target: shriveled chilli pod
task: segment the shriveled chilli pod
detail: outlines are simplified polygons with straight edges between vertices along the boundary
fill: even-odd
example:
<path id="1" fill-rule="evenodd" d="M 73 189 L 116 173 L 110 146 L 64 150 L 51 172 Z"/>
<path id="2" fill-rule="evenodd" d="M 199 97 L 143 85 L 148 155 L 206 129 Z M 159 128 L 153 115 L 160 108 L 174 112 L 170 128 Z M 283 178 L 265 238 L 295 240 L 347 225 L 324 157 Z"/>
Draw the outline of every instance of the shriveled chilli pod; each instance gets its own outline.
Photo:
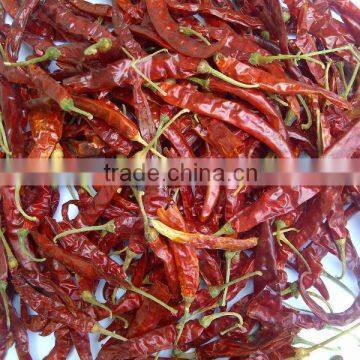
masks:
<path id="1" fill-rule="evenodd" d="M 11 165 L 13 159 L 49 159 L 51 170 L 61 175 L 70 159 L 91 162 L 129 160 L 139 169 L 123 177 L 123 169 L 105 169 L 106 183 L 96 174 L 93 185 L 82 172 L 78 184 L 66 187 L 72 199 L 65 203 L 64 188 L 56 183 L 31 186 L 34 177 L 16 173 L 13 184 L 8 173 L 0 179 L 0 358 L 13 346 L 20 359 L 37 358 L 28 329 L 36 336 L 55 335 L 55 345 L 45 359 L 66 359 L 74 345 L 81 359 L 92 359 L 94 346 L 99 348 L 96 360 L 160 359 L 166 349 L 176 359 L 300 359 L 323 349 L 338 356 L 343 349 L 330 344 L 346 334 L 358 342 L 360 296 L 342 280 L 351 273 L 359 283 L 359 259 L 357 238 L 347 230 L 348 220 L 356 221 L 360 208 L 360 187 L 355 176 L 352 184 L 340 183 L 265 185 L 257 186 L 235 178 L 219 183 L 206 176 L 198 184 L 195 173 L 189 184 L 162 178 L 164 167 L 183 158 L 193 164 L 227 158 L 241 161 L 257 159 L 310 159 L 356 161 L 360 154 L 360 51 L 360 9 L 349 0 L 307 1 L 253 0 L 249 1 L 213 0 L 189 1 L 167 0 L 113 0 L 110 5 L 87 0 L 1 0 L 2 19 L 13 18 L 12 25 L 0 21 L 0 160 Z M 323 279 L 328 279 L 353 300 L 351 305 L 342 312 L 333 307 L 340 295 Z M 322 342 L 310 341 L 302 329 L 331 330 L 336 335 Z M 308 309 L 295 308 L 289 300 L 301 296 Z M 159 169 L 144 170 L 157 158 L 162 159 Z M 327 260 L 330 253 L 339 260 L 335 270 Z M 30 51 L 25 58 L 18 56 L 21 43 Z M 112 320 L 107 329 L 100 325 L 104 319 Z M 79 209 L 76 218 L 70 217 L 73 207 Z M 295 282 L 288 273 L 298 272 Z M 178 169 L 186 177 L 187 168 Z M 96 344 L 109 335 L 112 339 Z"/>
<path id="2" fill-rule="evenodd" d="M 151 225 L 162 235 L 176 242 L 187 244 L 199 248 L 219 249 L 223 250 L 234 251 L 246 250 L 254 247 L 257 243 L 258 239 L 254 237 L 246 239 L 239 239 L 228 237 L 219 237 L 208 235 L 198 234 L 194 234 L 182 232 L 171 228 L 157 220 L 151 220 Z"/>

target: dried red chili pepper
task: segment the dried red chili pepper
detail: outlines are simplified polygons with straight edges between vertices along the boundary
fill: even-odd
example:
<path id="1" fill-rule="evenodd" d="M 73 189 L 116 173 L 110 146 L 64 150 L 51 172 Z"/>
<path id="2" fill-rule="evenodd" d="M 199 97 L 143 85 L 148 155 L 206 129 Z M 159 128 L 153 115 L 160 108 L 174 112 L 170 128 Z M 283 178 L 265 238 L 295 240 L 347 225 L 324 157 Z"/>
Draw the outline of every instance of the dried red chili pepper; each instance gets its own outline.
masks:
<path id="1" fill-rule="evenodd" d="M 233 125 L 247 132 L 266 144 L 281 157 L 293 157 L 292 152 L 285 140 L 277 132 L 267 125 L 264 121 L 241 104 L 211 95 L 212 94 L 201 93 L 195 90 L 195 88 L 189 85 L 186 86 L 168 83 L 162 83 L 162 89 L 168 94 L 163 97 L 165 101 L 173 105 L 199 113 L 203 115 L 210 116 Z M 211 104 L 211 108 L 206 106 L 202 106 L 201 103 Z"/>
<path id="2" fill-rule="evenodd" d="M 112 10 L 111 6 L 110 6 L 103 4 L 94 4 L 84 0 L 70 0 L 70 2 L 73 6 L 82 11 L 86 13 L 90 14 L 94 16 L 106 18 L 104 17 L 111 17 Z"/>
<path id="3" fill-rule="evenodd" d="M 161 37 L 175 49 L 182 54 L 193 57 L 203 58 L 207 58 L 220 50 L 225 42 L 225 38 L 217 44 L 208 46 L 208 45 L 201 43 L 182 34 L 179 26 L 172 18 L 170 14 L 165 0 L 156 1 L 152 0 L 146 0 L 147 9 L 151 20 L 159 36 Z"/>

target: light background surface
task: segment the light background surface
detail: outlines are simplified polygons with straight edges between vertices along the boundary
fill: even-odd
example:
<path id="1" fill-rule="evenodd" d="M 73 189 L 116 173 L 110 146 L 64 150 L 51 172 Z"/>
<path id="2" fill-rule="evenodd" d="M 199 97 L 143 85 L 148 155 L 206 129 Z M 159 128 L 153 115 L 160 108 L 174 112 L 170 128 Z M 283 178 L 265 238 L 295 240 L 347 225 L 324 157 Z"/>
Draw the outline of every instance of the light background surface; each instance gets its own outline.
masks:
<path id="1" fill-rule="evenodd" d="M 345 360 L 351 360 L 360 359 L 360 342 L 353 335 L 360 337 L 360 328 L 351 335 L 345 336 L 334 342 L 330 346 L 335 350 L 319 350 L 312 353 L 309 359 L 316 360 L 324 360 L 329 359 L 335 355 L 342 355 Z M 55 339 L 53 335 L 42 337 L 29 331 L 30 354 L 33 360 L 41 360 L 48 354 L 55 344 Z M 353 300 L 346 292 L 326 279 L 324 279 L 331 296 L 330 303 L 332 305 L 334 312 L 341 312 L 350 306 Z M 299 335 L 314 343 L 318 343 L 336 334 L 333 330 L 324 330 L 320 332 L 313 330 L 303 330 Z M 358 252 L 360 252 L 360 213 L 349 221 L 348 228 Z M 328 255 L 323 261 L 324 268 L 333 275 L 340 274 L 341 270 L 340 262 L 333 255 Z M 350 271 L 342 281 L 357 295 L 359 289 L 354 276 Z M 91 346 L 94 359 L 99 351 L 101 344 L 97 342 L 97 336 L 90 334 Z M 288 303 L 299 308 L 307 309 L 307 305 L 300 299 L 288 301 Z M 71 196 L 66 188 L 62 188 L 61 195 L 61 204 L 71 199 Z M 15 349 L 12 347 L 5 358 L 7 360 L 14 360 L 18 359 Z M 251 282 L 244 290 L 240 292 L 237 298 L 241 298 L 252 291 Z M 74 348 L 68 356 L 68 360 L 78 360 L 79 356 Z M 21 50 L 20 61 L 29 54 L 29 50 L 24 45 Z M 111 0 L 86 0 L 95 3 L 111 4 Z M 296 280 L 296 273 L 289 273 L 289 280 L 292 281 Z M 110 324 L 111 320 L 105 320 L 100 323 L 106 327 Z M 104 301 L 99 290 L 97 296 L 99 301 Z M 57 210 L 56 219 L 61 221 L 61 215 Z M 351 0 L 356 4 L 360 7 L 360 0 Z M 161 355 L 165 356 L 170 354 L 170 352 L 162 352 Z M 76 209 L 73 208 L 73 216 L 76 216 Z M 104 282 L 101 282 L 98 290 L 102 288 Z M 15 299 L 15 305 L 18 305 L 18 299 Z M 8 21 L 10 24 L 11 20 L 9 17 Z M 230 303 L 234 303 L 235 299 Z"/>

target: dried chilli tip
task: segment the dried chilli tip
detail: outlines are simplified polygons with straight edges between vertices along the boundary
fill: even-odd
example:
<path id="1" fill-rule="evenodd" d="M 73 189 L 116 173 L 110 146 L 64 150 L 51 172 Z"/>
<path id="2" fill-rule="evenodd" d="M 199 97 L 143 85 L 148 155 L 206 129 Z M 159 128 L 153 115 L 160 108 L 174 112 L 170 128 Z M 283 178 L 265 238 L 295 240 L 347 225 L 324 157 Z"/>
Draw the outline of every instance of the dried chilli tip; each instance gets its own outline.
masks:
<path id="1" fill-rule="evenodd" d="M 204 327 L 204 328 L 208 328 L 214 320 L 227 316 L 232 316 L 236 317 L 239 320 L 237 326 L 235 327 L 241 327 L 243 323 L 243 319 L 241 315 L 235 312 L 219 312 L 221 313 L 217 313 L 210 315 L 205 316 L 199 320 L 200 325 Z"/>
<path id="2" fill-rule="evenodd" d="M 342 270 L 341 274 L 338 278 L 340 281 L 345 275 L 347 270 L 346 255 L 346 238 L 341 238 L 335 241 L 339 251 L 341 263 L 342 265 Z"/>
<path id="3" fill-rule="evenodd" d="M 16 269 L 18 266 L 18 262 L 16 258 L 12 252 L 10 247 L 7 241 L 1 228 L 0 229 L 0 238 L 3 244 L 7 258 L 8 264 L 9 269 L 12 270 Z"/>
<path id="4" fill-rule="evenodd" d="M 61 100 L 60 105 L 61 109 L 67 112 L 74 112 L 84 116 L 91 120 L 93 119 L 93 115 L 92 114 L 81 109 L 76 107 L 72 98 L 65 98 Z"/>
<path id="5" fill-rule="evenodd" d="M 17 231 L 17 232 L 19 243 L 20 248 L 23 254 L 27 256 L 31 261 L 36 262 L 42 262 L 46 261 L 46 258 L 36 258 L 32 255 L 30 251 L 27 247 L 25 241 L 29 233 L 30 232 L 26 229 L 21 229 Z"/>
<path id="6" fill-rule="evenodd" d="M 99 41 L 94 44 L 90 46 L 86 49 L 84 51 L 84 55 L 88 56 L 95 55 L 96 55 L 99 50 L 100 53 L 104 53 L 108 51 L 112 48 L 113 44 L 112 39 L 108 38 L 101 38 Z"/>
<path id="7" fill-rule="evenodd" d="M 237 283 L 248 279 L 255 276 L 261 276 L 264 274 L 260 271 L 256 271 L 244 275 L 244 276 L 234 279 L 225 284 L 216 286 L 210 286 L 208 289 L 210 294 L 212 298 L 215 298 L 220 295 L 220 294 L 224 289 L 233 285 Z"/>
<path id="8" fill-rule="evenodd" d="M 307 122 L 301 125 L 301 128 L 304 130 L 308 130 L 311 128 L 313 121 L 311 112 L 306 102 L 302 96 L 301 95 L 297 95 L 297 99 L 298 98 L 306 113 L 307 117 Z"/>
<path id="9" fill-rule="evenodd" d="M 343 336 L 348 334 L 360 326 L 360 323 L 358 323 L 349 328 L 349 329 L 345 330 L 338 334 L 324 341 L 309 348 L 299 348 L 295 350 L 295 357 L 288 358 L 287 360 L 292 360 L 301 359 L 308 356 L 314 351 L 323 348 L 328 344 L 334 341 Z"/>
<path id="10" fill-rule="evenodd" d="M 339 280 L 339 278 L 330 274 L 325 270 L 323 269 L 321 274 L 327 278 L 332 281 L 340 287 L 355 299 L 356 299 L 357 296 L 343 283 Z"/>
<path id="11" fill-rule="evenodd" d="M 286 227 L 286 224 L 282 221 L 277 221 L 276 224 L 276 236 L 279 246 L 282 246 L 282 242 L 286 244 L 299 258 L 302 261 L 306 268 L 308 272 L 312 273 L 312 271 L 309 265 L 304 257 L 301 253 L 285 236 L 283 231 Z M 299 231 L 296 229 L 291 229 L 291 231 Z"/>
<path id="12" fill-rule="evenodd" d="M 0 147 L 2 150 L 6 155 L 11 156 L 12 154 L 9 148 L 5 130 L 3 124 L 2 118 L 2 114 L 0 111 Z"/>
<path id="13" fill-rule="evenodd" d="M 129 282 L 127 282 L 126 285 L 123 286 L 125 289 L 133 292 L 143 296 L 146 298 L 155 302 L 166 309 L 170 312 L 175 315 L 178 313 L 178 310 L 170 306 L 164 302 L 152 295 L 144 291 L 139 288 L 135 287 L 134 285 Z"/>
<path id="14" fill-rule="evenodd" d="M 16 185 L 15 188 L 15 204 L 17 209 L 22 216 L 29 221 L 38 223 L 39 221 L 39 219 L 37 217 L 28 215 L 23 209 L 21 204 L 20 193 L 21 185 Z"/>
<path id="15" fill-rule="evenodd" d="M 7 287 L 7 282 L 2 280 L 0 280 L 0 293 L 4 306 L 6 318 L 6 324 L 8 329 L 9 329 L 11 324 L 10 320 L 9 305 L 8 303 L 6 291 Z"/>
<path id="16" fill-rule="evenodd" d="M 108 330 L 102 327 L 100 324 L 96 323 L 93 327 L 92 329 L 92 333 L 98 334 L 97 333 L 107 336 L 123 341 L 127 341 L 128 339 L 122 336 Z"/>
<path id="17" fill-rule="evenodd" d="M 188 113 L 191 111 L 187 109 L 183 109 L 180 111 L 174 116 L 170 119 L 166 116 L 161 118 L 160 125 L 153 139 L 146 145 L 144 149 L 135 154 L 134 158 L 140 160 L 145 160 L 147 153 L 152 149 L 156 150 L 154 148 L 154 147 L 161 135 L 179 118 L 184 114 Z M 166 158 L 162 155 L 161 156 L 162 158 Z"/>
<path id="18" fill-rule="evenodd" d="M 12 62 L 4 62 L 4 65 L 10 67 L 16 67 L 27 66 L 46 61 L 56 60 L 61 56 L 61 52 L 55 47 L 50 47 L 45 50 L 45 51 L 44 55 L 24 61 L 11 63 Z"/>
<path id="19" fill-rule="evenodd" d="M 181 26 L 180 28 L 180 32 L 185 35 L 188 36 L 195 36 L 199 38 L 201 40 L 206 44 L 209 46 L 211 45 L 210 41 L 200 33 L 196 31 L 190 27 L 185 27 Z"/>
<path id="20" fill-rule="evenodd" d="M 236 254 L 239 254 L 236 252 L 227 251 L 225 252 L 226 268 L 225 283 L 227 283 L 230 281 L 231 263 Z M 228 291 L 228 287 L 227 286 L 224 290 L 221 306 L 223 307 L 226 306 L 226 300 Z"/>
<path id="21" fill-rule="evenodd" d="M 98 301 L 94 295 L 89 291 L 86 290 L 81 293 L 81 299 L 86 302 L 92 305 L 96 306 L 105 310 L 109 312 L 109 317 L 112 318 L 113 316 L 112 311 L 109 307 L 102 303 Z"/>
<path id="22" fill-rule="evenodd" d="M 73 229 L 67 230 L 63 232 L 56 235 L 53 239 L 54 243 L 55 243 L 61 238 L 65 237 L 69 235 L 77 234 L 87 232 L 98 231 L 102 231 L 108 233 L 112 233 L 114 234 L 116 230 L 115 221 L 111 220 L 105 224 L 101 225 L 92 226 L 88 226 L 80 228 Z"/>
<path id="23" fill-rule="evenodd" d="M 209 63 L 205 60 L 202 60 L 199 64 L 197 70 L 198 74 L 208 74 L 218 78 L 228 83 L 238 87 L 251 89 L 252 88 L 257 88 L 261 85 L 255 84 L 246 84 L 235 80 L 231 78 L 217 70 L 211 67 Z"/>
<path id="24" fill-rule="evenodd" d="M 269 64 L 275 61 L 280 60 L 278 61 L 285 60 L 300 60 L 302 59 L 307 61 L 311 61 L 317 63 L 325 69 L 324 64 L 320 61 L 313 58 L 315 56 L 324 55 L 333 53 L 347 50 L 351 52 L 357 61 L 360 61 L 359 55 L 352 45 L 345 45 L 345 46 L 324 50 L 312 52 L 305 54 L 300 54 L 294 55 L 290 54 L 268 55 L 263 55 L 258 52 L 251 54 L 249 61 L 250 64 L 256 66 L 265 64 Z"/>

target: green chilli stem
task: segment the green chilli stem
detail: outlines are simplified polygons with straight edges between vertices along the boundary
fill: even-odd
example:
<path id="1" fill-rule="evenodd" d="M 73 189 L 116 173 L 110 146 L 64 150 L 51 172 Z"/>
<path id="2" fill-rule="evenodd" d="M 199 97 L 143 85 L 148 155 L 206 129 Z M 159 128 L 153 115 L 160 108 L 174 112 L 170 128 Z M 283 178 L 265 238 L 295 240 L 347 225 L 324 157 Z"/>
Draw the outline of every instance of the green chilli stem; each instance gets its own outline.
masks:
<path id="1" fill-rule="evenodd" d="M 217 313 L 210 315 L 205 316 L 199 320 L 200 325 L 204 327 L 204 328 L 208 328 L 214 320 L 227 316 L 232 316 L 236 317 L 239 321 L 238 326 L 241 326 L 243 323 L 243 319 L 241 315 L 235 312 L 219 312 L 221 313 Z"/>
<path id="2" fill-rule="evenodd" d="M 260 271 L 256 271 L 244 275 L 244 276 L 234 279 L 225 284 L 217 286 L 210 286 L 209 288 L 209 292 L 212 298 L 216 298 L 226 287 L 229 287 L 237 283 L 248 279 L 255 276 L 261 276 L 264 274 Z"/>
<path id="3" fill-rule="evenodd" d="M 342 61 L 336 63 L 338 70 L 339 70 L 343 85 L 346 90 L 347 85 L 345 73 L 344 68 L 344 62 Z"/>
<path id="4" fill-rule="evenodd" d="M 330 68 L 332 64 L 332 60 L 331 59 L 327 62 L 325 72 L 325 86 L 326 90 L 330 90 L 329 78 L 329 74 Z"/>
<path id="5" fill-rule="evenodd" d="M 95 193 L 97 192 L 88 185 L 83 184 L 82 186 L 81 184 L 81 188 L 85 190 L 91 197 L 95 197 L 97 193 Z"/>
<path id="6" fill-rule="evenodd" d="M 167 93 L 163 90 L 154 82 L 142 72 L 140 70 L 136 65 L 137 65 L 137 63 L 141 62 L 141 59 L 137 60 L 123 47 L 122 48 L 123 52 L 132 60 L 131 65 L 131 66 L 140 77 L 147 83 L 150 88 L 154 89 L 164 96 L 167 96 Z"/>
<path id="7" fill-rule="evenodd" d="M 196 77 L 189 77 L 188 80 L 189 80 L 196 84 L 201 86 L 202 87 L 207 90 L 209 89 L 210 80 L 209 78 L 205 79 L 200 78 Z"/>
<path id="8" fill-rule="evenodd" d="M 310 267 L 305 258 L 297 248 L 287 239 L 282 231 L 286 226 L 286 224 L 282 221 L 277 221 L 276 224 L 276 229 L 277 229 L 276 233 L 276 237 L 278 242 L 280 246 L 282 246 L 281 244 L 282 242 L 286 244 L 300 259 L 302 261 L 306 268 L 309 273 L 313 273 Z"/>
<path id="9" fill-rule="evenodd" d="M 128 247 L 128 246 L 127 246 L 122 249 L 117 251 L 113 251 L 109 254 L 112 255 L 118 255 L 122 254 L 122 253 L 127 251 Z"/>
<path id="10" fill-rule="evenodd" d="M 38 63 L 50 60 L 56 60 L 61 56 L 61 52 L 55 47 L 50 47 L 45 50 L 45 51 L 44 55 L 24 61 L 12 63 L 10 62 L 4 62 L 4 65 L 10 67 L 16 67 L 27 66 Z"/>
<path id="11" fill-rule="evenodd" d="M 325 270 L 323 268 L 322 273 L 323 277 L 324 276 L 335 283 L 350 295 L 355 299 L 356 297 L 356 295 L 343 283 L 336 277 L 330 274 Z"/>
<path id="12" fill-rule="evenodd" d="M 164 302 L 150 294 L 144 291 L 139 288 L 135 287 L 135 286 L 128 282 L 129 287 L 126 287 L 126 289 L 133 292 L 143 296 L 155 302 L 166 309 L 173 314 L 175 315 L 179 312 L 176 309 L 170 306 Z"/>
<path id="13" fill-rule="evenodd" d="M 340 333 L 344 330 L 339 329 L 336 327 L 328 325 L 325 325 L 325 329 L 332 330 L 330 331 L 335 331 L 336 333 Z M 350 336 L 357 340 L 360 344 L 360 337 L 355 334 L 350 334 Z"/>
<path id="14" fill-rule="evenodd" d="M 1 296 L 4 306 L 6 318 L 6 324 L 8 329 L 9 329 L 11 324 L 10 321 L 9 305 L 8 303 L 6 291 L 7 286 L 7 282 L 0 280 L 0 292 Z"/>
<path id="15" fill-rule="evenodd" d="M 115 305 L 117 304 L 117 300 L 116 298 L 118 289 L 119 288 L 115 287 L 112 292 L 111 299 L 112 304 Z"/>
<path id="16" fill-rule="evenodd" d="M 226 251 L 225 254 L 226 264 L 226 268 L 225 283 L 229 283 L 230 279 L 231 265 L 232 260 L 236 254 L 236 252 L 228 251 Z M 222 300 L 221 306 L 223 307 L 226 306 L 226 302 L 228 290 L 228 288 L 227 286 L 224 290 Z"/>
<path id="17" fill-rule="evenodd" d="M 297 118 L 296 114 L 289 108 L 286 114 L 284 121 L 287 126 L 291 126 L 293 123 Z"/>
<path id="18" fill-rule="evenodd" d="M 180 32 L 185 35 L 188 36 L 195 36 L 199 38 L 201 40 L 207 45 L 210 46 L 211 44 L 209 40 L 200 33 L 194 30 L 190 27 L 185 27 L 181 26 L 180 28 Z"/>
<path id="19" fill-rule="evenodd" d="M 285 289 L 280 292 L 280 295 L 283 296 L 290 294 L 292 294 L 292 296 L 297 297 L 299 293 L 298 289 L 298 285 L 296 281 L 294 282 L 293 282 Z"/>
<path id="20" fill-rule="evenodd" d="M 342 271 L 340 277 L 337 278 L 340 280 L 345 276 L 347 270 L 346 255 L 346 238 L 341 238 L 335 241 L 338 248 L 340 256 L 340 258 L 342 266 Z"/>
<path id="21" fill-rule="evenodd" d="M 297 335 L 293 338 L 292 345 L 302 344 L 310 346 L 312 346 L 316 345 L 316 344 L 301 337 Z M 323 348 L 328 350 L 331 351 L 339 351 L 340 349 L 338 346 L 337 348 L 324 346 Z"/>
<path id="22" fill-rule="evenodd" d="M 195 360 L 197 359 L 197 356 L 195 352 L 189 353 L 182 352 L 182 351 L 178 349 L 174 349 L 173 352 L 173 356 L 178 359 L 182 359 Z M 157 355 L 158 357 L 158 354 Z"/>
<path id="23" fill-rule="evenodd" d="M 223 235 L 231 235 L 235 233 L 235 231 L 232 226 L 231 223 L 232 222 L 227 222 L 226 224 L 221 227 L 218 231 L 213 234 L 213 236 L 219 237 Z"/>
<path id="24" fill-rule="evenodd" d="M 289 55 L 291 54 L 283 55 L 285 54 L 275 55 L 263 55 L 259 52 L 254 52 L 256 53 L 252 53 L 249 59 L 249 63 L 254 66 L 256 66 L 268 64 L 275 62 L 273 61 L 292 60 L 297 61 L 302 59 L 308 61 L 310 61 L 316 63 L 322 67 L 324 70 L 325 68 L 324 64 L 321 61 L 316 59 L 312 57 L 308 54 L 304 55 L 305 54 Z M 314 56 L 316 55 L 311 55 Z"/>
<path id="25" fill-rule="evenodd" d="M 356 65 L 353 73 L 351 78 L 349 82 L 346 86 L 345 91 L 343 96 L 346 100 L 348 97 L 352 87 L 357 77 L 360 67 L 360 61 L 358 61 Z"/>
<path id="26" fill-rule="evenodd" d="M 142 135 L 138 134 L 132 140 L 137 142 L 146 147 L 149 145 L 141 136 Z M 158 152 L 157 150 L 152 147 L 149 148 L 149 149 L 152 153 L 160 158 L 165 159 L 166 159 L 166 157 Z"/>
<path id="27" fill-rule="evenodd" d="M 92 55 L 96 55 L 99 50 L 100 53 L 104 53 L 108 51 L 112 48 L 113 43 L 111 39 L 109 38 L 101 38 L 99 41 L 94 44 L 90 46 L 86 49 L 84 51 L 84 55 L 88 56 Z"/>
<path id="28" fill-rule="evenodd" d="M 114 234 L 116 229 L 115 222 L 116 221 L 112 220 L 107 223 L 102 225 L 90 226 L 79 228 L 67 230 L 63 232 L 56 235 L 53 239 L 55 243 L 61 238 L 71 235 L 76 234 L 87 232 L 98 231 L 104 231 L 108 233 L 112 233 Z"/>
<path id="29" fill-rule="evenodd" d="M 0 53 L 3 60 L 6 60 L 6 54 L 4 49 L 1 43 L 0 44 Z"/>
<path id="30" fill-rule="evenodd" d="M 328 308 L 331 314 L 332 313 L 334 312 L 330 303 L 324 298 L 320 295 L 312 291 L 307 291 L 307 292 L 310 296 L 318 299 L 322 301 Z"/>
<path id="31" fill-rule="evenodd" d="M 37 217 L 28 215 L 23 209 L 21 204 L 20 193 L 21 186 L 20 185 L 16 185 L 15 188 L 15 204 L 17 209 L 22 216 L 29 221 L 34 222 L 39 222 L 39 220 Z"/>
<path id="32" fill-rule="evenodd" d="M 81 295 L 82 300 L 92 305 L 96 306 L 105 310 L 109 312 L 109 315 L 111 319 L 113 316 L 112 310 L 107 306 L 104 304 L 99 302 L 93 294 L 89 291 L 86 290 L 82 292 Z"/>
<path id="33" fill-rule="evenodd" d="M 12 154 L 10 151 L 6 135 L 5 129 L 3 125 L 2 118 L 2 114 L 0 111 L 0 145 L 6 155 L 11 156 Z"/>
<path id="34" fill-rule="evenodd" d="M 323 152 L 323 142 L 322 129 L 321 118 L 321 114 L 320 109 L 316 109 L 316 116 L 317 134 L 317 143 L 318 153 L 320 156 Z"/>
<path id="35" fill-rule="evenodd" d="M 93 115 L 92 114 L 81 109 L 76 107 L 72 98 L 65 98 L 61 100 L 60 105 L 61 109 L 67 112 L 74 112 L 84 116 L 91 120 L 93 119 Z"/>
<path id="36" fill-rule="evenodd" d="M 281 105 L 285 107 L 289 107 L 288 103 L 286 102 L 277 95 L 275 94 L 267 93 L 267 96 L 271 99 L 277 102 Z"/>
<path id="37" fill-rule="evenodd" d="M 177 326 L 178 330 L 178 332 L 174 345 L 176 347 L 179 341 L 184 330 L 184 328 L 187 322 L 191 319 L 190 310 L 191 305 L 194 299 L 192 298 L 190 299 L 185 299 L 185 303 L 184 314 L 179 323 Z"/>
<path id="38" fill-rule="evenodd" d="M 261 37 L 266 40 L 270 40 L 270 34 L 269 32 L 264 30 L 265 31 L 261 31 Z"/>
<path id="39" fill-rule="evenodd" d="M 16 269 L 18 266 L 18 262 L 16 258 L 12 252 L 8 243 L 1 228 L 0 229 L 0 237 L 2 241 L 5 251 L 7 257 L 8 265 L 9 269 L 12 270 Z"/>
<path id="40" fill-rule="evenodd" d="M 228 83 L 238 87 L 251 89 L 252 88 L 258 88 L 260 84 L 246 84 L 235 80 L 231 78 L 217 70 L 211 67 L 207 61 L 206 60 L 202 60 L 199 64 L 197 70 L 199 74 L 209 74 L 222 80 Z"/>
<path id="41" fill-rule="evenodd" d="M 149 219 L 144 206 L 143 201 L 144 192 L 143 191 L 139 191 L 134 187 L 132 187 L 132 190 L 136 200 L 139 206 L 140 212 L 143 218 L 144 225 L 145 235 L 147 241 L 151 240 L 149 234 L 150 236 L 150 230 Z"/>
<path id="42" fill-rule="evenodd" d="M 296 353 L 295 359 L 302 358 L 307 356 L 312 352 L 321 348 L 322 348 L 332 342 L 345 335 L 350 333 L 352 331 L 360 326 L 360 323 L 358 323 L 349 328 L 350 329 L 345 330 L 338 334 L 324 341 L 309 348 L 304 348 L 296 349 L 295 351 L 295 355 Z"/>
<path id="43" fill-rule="evenodd" d="M 346 45 L 341 47 L 313 52 L 305 54 L 296 55 L 288 54 L 282 54 L 270 56 L 265 56 L 257 52 L 252 54 L 249 60 L 249 62 L 253 65 L 269 64 L 277 60 L 301 60 L 301 59 L 309 61 L 313 61 L 322 65 L 323 69 L 325 69 L 324 64 L 313 58 L 311 58 L 315 56 L 324 55 L 336 52 L 347 50 L 351 51 L 355 58 L 359 61 L 359 56 L 355 50 L 352 45 Z"/>
<path id="44" fill-rule="evenodd" d="M 161 49 L 157 51 L 142 58 L 134 60 L 136 61 L 136 63 L 140 63 L 148 60 L 157 55 L 161 53 L 168 53 L 168 49 L 162 48 L 164 49 Z"/>
<path id="45" fill-rule="evenodd" d="M 123 268 L 124 272 L 126 272 L 130 266 L 130 265 L 132 261 L 137 255 L 136 253 L 132 251 L 128 248 L 126 251 L 126 256 L 123 264 Z"/>
<path id="46" fill-rule="evenodd" d="M 136 154 L 135 153 L 135 158 L 137 157 L 141 159 L 147 158 L 146 157 L 147 153 L 152 149 L 157 142 L 160 137 L 176 120 L 184 114 L 190 112 L 190 110 L 186 109 L 182 109 L 182 110 L 178 112 L 175 116 L 170 119 L 167 116 L 168 121 L 166 123 L 165 121 L 163 117 L 162 122 L 163 123 L 165 122 L 164 126 L 160 126 L 157 130 L 156 134 L 152 140 L 147 144 L 145 148 L 140 151 Z"/>
<path id="47" fill-rule="evenodd" d="M 304 130 L 308 130 L 311 128 L 313 121 L 311 112 L 306 102 L 302 96 L 301 95 L 297 95 L 297 99 L 298 98 L 306 113 L 307 117 L 307 122 L 301 125 L 301 128 Z"/>
<path id="48" fill-rule="evenodd" d="M 286 23 L 290 20 L 291 16 L 291 15 L 290 13 L 286 11 L 282 11 L 282 16 L 285 23 Z"/>
<path id="49" fill-rule="evenodd" d="M 21 229 L 17 231 L 20 249 L 23 254 L 28 257 L 31 261 L 36 262 L 42 262 L 46 261 L 46 258 L 36 258 L 32 255 L 30 251 L 26 245 L 25 241 L 29 233 L 29 231 L 25 229 Z"/>
<path id="50" fill-rule="evenodd" d="M 124 323 L 124 327 L 126 330 L 129 326 L 129 321 L 123 317 L 118 315 L 114 315 L 113 317 L 120 320 Z"/>
<path id="51" fill-rule="evenodd" d="M 92 333 L 99 333 L 103 335 L 107 336 L 123 341 L 127 341 L 128 339 L 122 336 L 108 330 L 102 327 L 100 324 L 96 323 L 95 323 L 92 329 Z"/>

